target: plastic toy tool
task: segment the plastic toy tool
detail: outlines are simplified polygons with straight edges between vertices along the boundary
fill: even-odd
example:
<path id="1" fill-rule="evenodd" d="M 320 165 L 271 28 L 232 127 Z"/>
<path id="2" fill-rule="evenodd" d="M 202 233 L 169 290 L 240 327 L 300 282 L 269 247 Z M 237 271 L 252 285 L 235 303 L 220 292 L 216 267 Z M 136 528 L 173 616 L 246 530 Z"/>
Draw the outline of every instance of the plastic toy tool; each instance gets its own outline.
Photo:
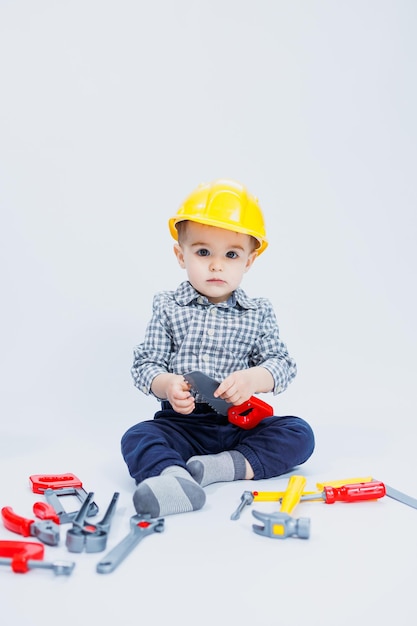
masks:
<path id="1" fill-rule="evenodd" d="M 295 519 L 290 514 L 300 501 L 301 496 L 306 483 L 306 477 L 293 475 L 289 479 L 287 487 L 282 498 L 280 511 L 272 514 L 266 514 L 256 511 L 251 512 L 254 517 L 264 522 L 264 526 L 254 524 L 252 527 L 255 533 L 272 538 L 279 539 L 284 539 L 290 537 L 297 537 L 303 539 L 309 538 L 310 534 L 310 518 L 304 518 Z"/>
<path id="2" fill-rule="evenodd" d="M 239 405 L 233 405 L 221 398 L 217 398 L 213 395 L 220 383 L 201 372 L 197 371 L 193 371 L 184 375 L 185 379 L 194 391 L 200 395 L 204 400 L 208 404 L 218 413 L 228 417 L 229 422 L 244 429 L 249 429 L 253 428 L 263 419 L 273 415 L 273 407 L 253 395 L 245 402 Z"/>
<path id="3" fill-rule="evenodd" d="M 60 537 L 59 528 L 56 522 L 46 518 L 47 512 L 40 513 L 44 516 L 42 521 L 36 521 L 32 519 L 22 517 L 16 514 L 11 507 L 7 506 L 1 509 L 1 516 L 5 527 L 11 531 L 26 537 L 31 536 L 35 537 L 47 545 L 55 546 L 59 544 Z M 37 510 L 34 506 L 34 513 L 37 514 Z"/>
<path id="4" fill-rule="evenodd" d="M 386 496 L 410 507 L 417 509 L 417 499 L 394 488 L 388 485 L 384 481 Z M 381 482 L 378 480 L 371 477 L 373 476 L 364 477 L 353 479 L 347 479 L 328 481 L 325 483 L 317 483 L 316 485 L 318 489 L 324 489 L 325 486 L 339 487 L 348 484 L 358 483 L 375 482 Z"/>
<path id="5" fill-rule="evenodd" d="M 70 575 L 75 567 L 75 562 L 61 561 L 47 562 L 43 560 L 44 552 L 44 547 L 41 543 L 29 542 L 5 541 L 0 541 L 0 565 L 10 565 L 14 573 L 26 573 L 32 569 L 51 569 L 55 575 Z"/>
<path id="6" fill-rule="evenodd" d="M 59 499 L 62 496 L 76 496 L 82 505 L 88 496 L 80 479 L 72 473 L 67 474 L 43 475 L 31 475 L 29 478 L 31 489 L 35 493 L 44 495 L 50 507 L 54 510 L 57 517 L 62 524 L 72 522 L 79 511 L 66 512 Z M 91 501 L 87 511 L 87 516 L 94 516 L 99 512 L 99 508 L 95 502 Z"/>
<path id="7" fill-rule="evenodd" d="M 164 518 L 159 518 L 155 519 L 151 518 L 147 515 L 135 515 L 130 518 L 130 531 L 128 535 L 108 553 L 105 556 L 96 566 L 97 573 L 105 574 L 113 572 L 120 564 L 132 551 L 141 540 L 154 533 L 161 533 L 164 529 Z"/>
<path id="8" fill-rule="evenodd" d="M 371 482 L 365 483 L 350 484 L 339 487 L 325 486 L 321 494 L 307 495 L 301 495 L 301 501 L 318 500 L 322 500 L 327 504 L 332 504 L 337 501 L 347 502 L 350 503 L 354 502 L 378 499 L 386 495 L 386 491 L 384 483 L 380 482 Z"/>
<path id="9" fill-rule="evenodd" d="M 85 522 L 85 518 L 87 513 L 88 508 L 94 496 L 94 492 L 90 492 L 73 521 L 73 527 L 67 531 L 66 541 L 66 545 L 69 551 L 78 553 L 84 550 L 89 553 L 94 552 L 99 552 L 105 549 L 110 528 L 112 518 L 114 514 L 117 501 L 119 497 L 119 493 L 115 492 L 103 519 L 99 522 L 95 524 Z"/>

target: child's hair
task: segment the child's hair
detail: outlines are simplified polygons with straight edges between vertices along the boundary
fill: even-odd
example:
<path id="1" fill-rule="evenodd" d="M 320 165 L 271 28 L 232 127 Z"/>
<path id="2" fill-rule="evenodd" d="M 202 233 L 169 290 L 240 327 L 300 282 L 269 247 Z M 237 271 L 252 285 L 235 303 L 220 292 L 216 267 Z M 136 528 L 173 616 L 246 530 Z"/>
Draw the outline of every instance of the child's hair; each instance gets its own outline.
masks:
<path id="1" fill-rule="evenodd" d="M 178 233 L 178 242 L 181 246 L 181 244 L 185 236 L 186 227 L 189 220 L 183 220 L 176 223 L 175 227 Z"/>
<path id="2" fill-rule="evenodd" d="M 190 220 L 184 220 L 177 222 L 175 225 L 178 235 L 178 242 L 181 246 L 181 244 L 184 240 L 186 233 L 187 225 Z M 252 241 L 253 246 L 253 250 L 259 248 L 259 241 L 254 237 L 250 235 L 248 235 Z"/>

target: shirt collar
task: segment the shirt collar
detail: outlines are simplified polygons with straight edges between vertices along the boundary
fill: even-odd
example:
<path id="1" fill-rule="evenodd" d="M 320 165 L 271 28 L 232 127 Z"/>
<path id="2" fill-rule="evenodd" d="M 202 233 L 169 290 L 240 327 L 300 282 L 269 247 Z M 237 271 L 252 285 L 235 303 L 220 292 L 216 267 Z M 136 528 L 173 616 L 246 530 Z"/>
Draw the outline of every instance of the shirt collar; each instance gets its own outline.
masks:
<path id="1" fill-rule="evenodd" d="M 177 303 L 182 306 L 185 306 L 194 301 L 206 306 L 211 304 L 207 298 L 194 289 L 189 281 L 184 281 L 179 286 L 175 292 L 174 296 Z M 217 306 L 235 308 L 238 304 L 241 308 L 248 309 L 255 309 L 256 305 L 252 301 L 241 288 L 239 288 L 233 292 L 227 302 L 219 303 L 219 305 Z"/>

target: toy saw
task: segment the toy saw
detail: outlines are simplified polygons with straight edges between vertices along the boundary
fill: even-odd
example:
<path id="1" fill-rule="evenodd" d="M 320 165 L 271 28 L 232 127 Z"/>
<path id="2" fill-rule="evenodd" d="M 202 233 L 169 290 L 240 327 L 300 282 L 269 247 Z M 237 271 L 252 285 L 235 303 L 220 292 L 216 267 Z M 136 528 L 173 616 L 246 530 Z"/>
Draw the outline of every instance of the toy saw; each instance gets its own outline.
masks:
<path id="1" fill-rule="evenodd" d="M 251 396 L 247 401 L 239 405 L 233 405 L 221 398 L 217 398 L 213 395 L 220 383 L 214 379 L 199 371 L 194 371 L 183 375 L 186 381 L 190 386 L 192 390 L 196 393 L 211 407 L 219 414 L 228 417 L 229 422 L 244 429 L 251 429 L 258 425 L 260 421 L 267 417 L 273 416 L 273 407 L 255 396 Z"/>

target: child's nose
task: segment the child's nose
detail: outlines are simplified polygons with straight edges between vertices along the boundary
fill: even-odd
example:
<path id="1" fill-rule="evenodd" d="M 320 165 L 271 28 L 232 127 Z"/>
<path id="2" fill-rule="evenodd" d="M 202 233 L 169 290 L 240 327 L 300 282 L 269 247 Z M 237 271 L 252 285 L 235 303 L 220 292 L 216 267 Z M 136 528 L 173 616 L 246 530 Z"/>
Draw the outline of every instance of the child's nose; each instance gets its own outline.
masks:
<path id="1" fill-rule="evenodd" d="M 210 270 L 213 271 L 221 271 L 222 267 L 221 261 L 220 259 L 215 257 L 211 257 L 210 266 Z"/>

